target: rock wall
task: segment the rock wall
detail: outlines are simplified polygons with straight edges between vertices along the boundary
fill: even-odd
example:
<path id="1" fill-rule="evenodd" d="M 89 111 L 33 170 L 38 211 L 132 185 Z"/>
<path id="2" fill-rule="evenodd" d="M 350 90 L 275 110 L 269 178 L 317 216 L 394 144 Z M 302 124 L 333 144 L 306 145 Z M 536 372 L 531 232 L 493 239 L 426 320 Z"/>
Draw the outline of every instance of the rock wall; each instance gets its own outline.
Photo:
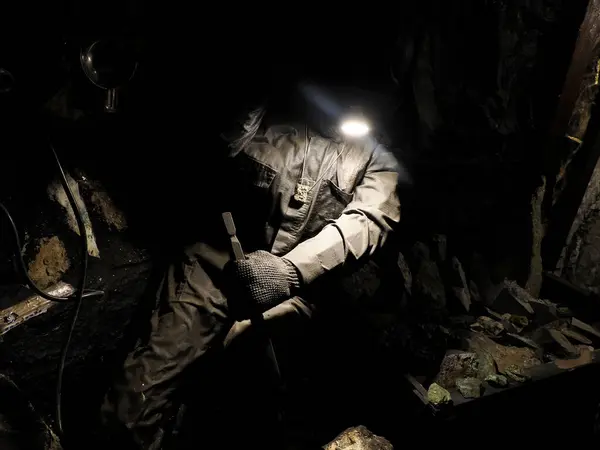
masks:
<path id="1" fill-rule="evenodd" d="M 570 233 L 568 241 L 563 252 L 560 269 L 563 275 L 571 282 L 577 285 L 591 290 L 596 293 L 600 293 L 600 162 L 596 167 Z"/>

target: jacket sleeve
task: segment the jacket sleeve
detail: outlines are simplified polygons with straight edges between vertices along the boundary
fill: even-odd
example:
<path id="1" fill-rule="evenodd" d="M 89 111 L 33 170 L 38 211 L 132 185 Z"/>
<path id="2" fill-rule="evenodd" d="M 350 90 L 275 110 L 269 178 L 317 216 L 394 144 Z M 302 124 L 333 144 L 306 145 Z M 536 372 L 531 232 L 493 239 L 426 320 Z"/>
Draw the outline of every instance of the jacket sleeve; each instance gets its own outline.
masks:
<path id="1" fill-rule="evenodd" d="M 401 169 L 394 155 L 382 146 L 378 146 L 373 153 L 361 182 L 356 188 L 352 199 L 339 218 L 325 226 L 316 236 L 301 243 L 284 256 L 297 267 L 306 285 L 322 275 L 350 260 L 357 260 L 364 256 L 371 256 L 381 247 L 400 220 L 400 203 L 398 197 L 398 191 Z"/>

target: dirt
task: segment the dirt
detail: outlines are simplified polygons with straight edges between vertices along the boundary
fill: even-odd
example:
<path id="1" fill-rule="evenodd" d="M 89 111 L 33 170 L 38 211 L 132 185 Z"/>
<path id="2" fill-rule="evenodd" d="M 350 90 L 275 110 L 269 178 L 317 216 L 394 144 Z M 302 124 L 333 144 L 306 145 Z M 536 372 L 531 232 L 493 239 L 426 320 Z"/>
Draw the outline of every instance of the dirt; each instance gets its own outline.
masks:
<path id="1" fill-rule="evenodd" d="M 62 242 L 56 235 L 50 238 L 43 238 L 39 240 L 38 245 L 39 250 L 34 259 L 29 266 L 28 272 L 33 281 L 42 289 L 46 288 L 60 280 L 62 276 L 69 268 L 70 264 L 65 247 Z"/>

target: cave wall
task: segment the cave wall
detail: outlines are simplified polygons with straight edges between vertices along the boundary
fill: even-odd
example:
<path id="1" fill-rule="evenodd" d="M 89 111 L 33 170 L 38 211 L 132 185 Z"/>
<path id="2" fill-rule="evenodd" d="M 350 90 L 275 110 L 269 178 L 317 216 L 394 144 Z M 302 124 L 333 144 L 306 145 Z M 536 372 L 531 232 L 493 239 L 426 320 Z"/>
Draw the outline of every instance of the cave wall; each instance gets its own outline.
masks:
<path id="1" fill-rule="evenodd" d="M 563 276 L 576 285 L 600 294 L 600 164 L 598 164 L 594 171 L 571 231 L 560 262 L 559 271 Z"/>
<path id="2" fill-rule="evenodd" d="M 412 194 L 404 203 L 406 235 L 443 233 L 453 237 L 453 241 L 466 252 L 479 251 L 491 267 L 496 279 L 511 278 L 537 292 L 542 281 L 541 242 L 544 235 L 542 201 L 545 195 L 544 162 L 545 140 L 570 59 L 582 15 L 582 4 L 557 1 L 524 1 L 465 2 L 461 9 L 448 2 L 429 2 L 427 12 L 418 16 L 416 38 L 412 43 L 412 64 L 399 64 L 398 73 L 416 106 L 415 120 L 403 130 L 412 136 L 409 153 L 416 182 Z"/>

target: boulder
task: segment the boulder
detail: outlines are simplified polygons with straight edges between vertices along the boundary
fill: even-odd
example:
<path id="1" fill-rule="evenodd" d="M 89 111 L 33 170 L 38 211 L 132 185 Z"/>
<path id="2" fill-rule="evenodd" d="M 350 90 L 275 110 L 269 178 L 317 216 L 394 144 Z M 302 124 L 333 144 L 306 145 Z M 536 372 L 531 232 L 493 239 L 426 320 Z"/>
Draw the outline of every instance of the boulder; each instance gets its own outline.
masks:
<path id="1" fill-rule="evenodd" d="M 384 438 L 376 435 L 363 426 L 358 426 L 347 429 L 339 435 L 331 442 L 324 447 L 324 450 L 393 450 L 392 444 Z"/>

